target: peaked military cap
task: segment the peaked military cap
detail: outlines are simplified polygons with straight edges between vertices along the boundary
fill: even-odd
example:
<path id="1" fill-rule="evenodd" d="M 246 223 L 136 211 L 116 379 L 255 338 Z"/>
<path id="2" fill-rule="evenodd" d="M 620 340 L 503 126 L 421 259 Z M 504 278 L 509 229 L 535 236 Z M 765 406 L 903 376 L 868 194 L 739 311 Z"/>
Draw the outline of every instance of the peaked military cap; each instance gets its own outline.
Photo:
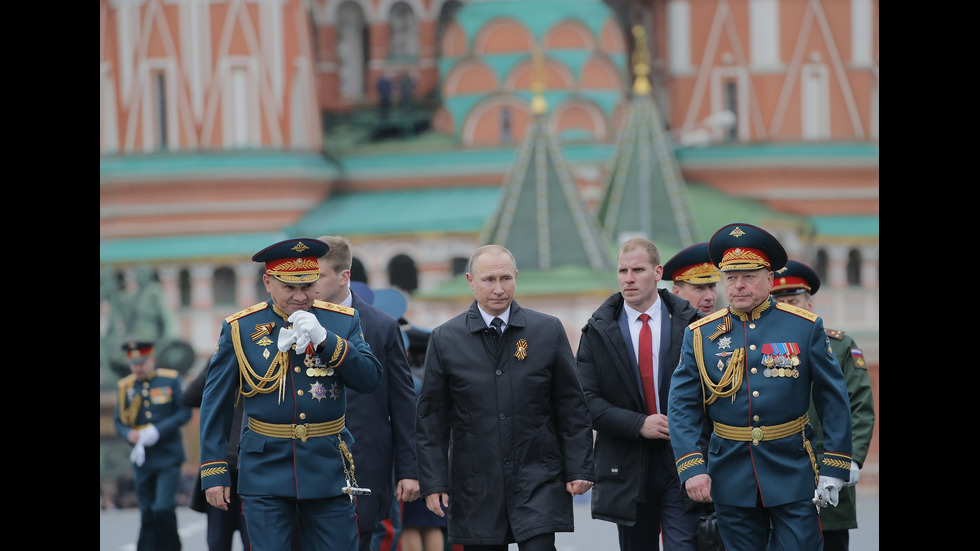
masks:
<path id="1" fill-rule="evenodd" d="M 718 230 L 709 242 L 709 254 L 713 263 L 722 271 L 768 269 L 772 271 L 777 271 L 785 266 L 787 259 L 787 254 L 778 240 L 766 231 L 750 224 L 737 223 L 727 225 Z"/>
<path id="2" fill-rule="evenodd" d="M 320 271 L 317 259 L 328 252 L 329 246 L 322 241 L 310 238 L 295 238 L 286 240 L 273 244 L 252 256 L 253 261 L 266 263 L 266 274 L 288 284 L 305 284 L 315 282 L 319 277 Z"/>
<path id="3" fill-rule="evenodd" d="M 789 260 L 784 268 L 776 271 L 774 284 L 771 289 L 771 294 L 775 296 L 793 295 L 806 292 L 813 296 L 820 287 L 820 280 L 815 271 L 808 266 L 800 262 L 793 260 Z"/>
<path id="4" fill-rule="evenodd" d="M 664 266 L 663 280 L 681 281 L 695 285 L 699 285 L 718 282 L 721 278 L 721 273 L 711 261 L 708 251 L 708 243 L 704 242 L 687 248 L 674 255 Z"/>
<path id="5" fill-rule="evenodd" d="M 121 347 L 128 359 L 132 361 L 138 361 L 147 357 L 153 354 L 153 343 L 148 341 L 136 340 L 130 340 L 121 345 Z"/>

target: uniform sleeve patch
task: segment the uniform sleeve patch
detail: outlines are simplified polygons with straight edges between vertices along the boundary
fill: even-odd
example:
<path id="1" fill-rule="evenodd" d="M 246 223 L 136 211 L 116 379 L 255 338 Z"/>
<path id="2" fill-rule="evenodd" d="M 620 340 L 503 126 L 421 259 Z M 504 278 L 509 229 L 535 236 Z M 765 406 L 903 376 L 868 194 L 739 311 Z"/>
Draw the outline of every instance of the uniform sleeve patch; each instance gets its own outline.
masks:
<path id="1" fill-rule="evenodd" d="M 866 369 L 867 367 L 866 361 L 863 353 L 860 349 L 852 348 L 851 351 L 852 358 L 854 361 L 856 367 Z"/>

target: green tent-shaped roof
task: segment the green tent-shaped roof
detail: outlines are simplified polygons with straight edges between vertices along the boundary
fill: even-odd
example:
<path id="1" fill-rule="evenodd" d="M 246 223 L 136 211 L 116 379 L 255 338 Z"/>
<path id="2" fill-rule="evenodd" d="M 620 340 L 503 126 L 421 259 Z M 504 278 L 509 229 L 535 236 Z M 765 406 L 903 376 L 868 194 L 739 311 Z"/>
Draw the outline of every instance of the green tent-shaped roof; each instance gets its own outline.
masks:
<path id="1" fill-rule="evenodd" d="M 557 140 L 548 131 L 545 116 L 546 108 L 542 82 L 539 78 L 534 85 L 536 94 L 530 105 L 535 116 L 519 149 L 516 161 L 506 175 L 500 202 L 482 238 L 482 243 L 493 243 L 505 246 L 514 254 L 519 268 L 546 270 L 568 265 L 587 266 L 594 270 L 608 270 L 611 266 L 607 249 L 603 244 L 596 221 L 584 204 Z"/>
<path id="2" fill-rule="evenodd" d="M 637 35 L 637 55 L 642 58 L 635 64 L 637 74 L 627 126 L 618 138 L 616 150 L 609 167 L 609 180 L 598 214 L 604 237 L 611 241 L 627 236 L 642 236 L 669 247 L 683 248 L 696 242 L 696 230 L 685 183 L 663 120 L 651 96 L 646 74 L 648 66 L 644 58 L 646 49 L 641 35 Z M 635 29 L 634 35 L 642 31 Z"/>

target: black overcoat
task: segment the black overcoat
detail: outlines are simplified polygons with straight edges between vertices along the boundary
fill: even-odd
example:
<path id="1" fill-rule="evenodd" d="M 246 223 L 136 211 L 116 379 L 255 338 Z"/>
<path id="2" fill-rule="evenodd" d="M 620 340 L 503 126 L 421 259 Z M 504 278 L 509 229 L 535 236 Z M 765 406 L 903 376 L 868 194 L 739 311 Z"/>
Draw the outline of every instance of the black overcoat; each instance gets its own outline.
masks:
<path id="1" fill-rule="evenodd" d="M 597 479 L 592 492 L 592 518 L 633 526 L 636 521 L 636 503 L 647 499 L 643 493 L 648 475 L 649 453 L 663 453 L 668 457 L 663 467 L 673 470 L 673 452 L 666 441 L 639 438 L 640 427 L 647 416 L 645 404 L 636 377 L 635 359 L 631 359 L 632 347 L 627 345 L 618 323 L 624 301 L 620 292 L 608 297 L 583 328 L 577 355 L 578 368 L 596 432 L 595 452 Z M 670 347 L 662 366 L 659 401 L 666 406 L 672 373 L 679 360 L 684 329 L 701 316 L 687 301 L 661 288 L 657 293 L 670 315 Z"/>
<path id="2" fill-rule="evenodd" d="M 422 496 L 442 492 L 449 493 L 449 540 L 455 544 L 488 545 L 522 541 L 541 533 L 574 531 L 572 496 L 567 493 L 565 483 L 575 480 L 594 480 L 590 418 L 565 328 L 557 318 L 511 304 L 510 318 L 495 359 L 491 355 L 485 323 L 474 300 L 469 310 L 436 328 L 430 337 L 416 419 L 419 477 Z"/>

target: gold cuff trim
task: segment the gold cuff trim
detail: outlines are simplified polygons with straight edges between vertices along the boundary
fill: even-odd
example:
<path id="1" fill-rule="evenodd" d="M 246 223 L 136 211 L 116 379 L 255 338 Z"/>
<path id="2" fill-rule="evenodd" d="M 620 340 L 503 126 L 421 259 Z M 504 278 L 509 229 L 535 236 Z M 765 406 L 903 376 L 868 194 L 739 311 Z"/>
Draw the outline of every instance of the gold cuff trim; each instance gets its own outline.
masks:
<path id="1" fill-rule="evenodd" d="M 298 425 L 294 424 L 275 424 L 262 422 L 249 417 L 248 422 L 249 429 L 263 436 L 279 438 L 299 439 L 304 442 L 311 438 L 339 434 L 345 428 L 345 417 L 322 423 L 310 423 Z"/>
<path id="2" fill-rule="evenodd" d="M 728 440 L 741 441 L 750 441 L 756 444 L 762 441 L 781 439 L 802 431 L 809 421 L 808 415 L 804 414 L 803 416 L 795 420 L 775 426 L 751 427 L 736 427 L 714 422 L 714 432 L 720 437 Z"/>

